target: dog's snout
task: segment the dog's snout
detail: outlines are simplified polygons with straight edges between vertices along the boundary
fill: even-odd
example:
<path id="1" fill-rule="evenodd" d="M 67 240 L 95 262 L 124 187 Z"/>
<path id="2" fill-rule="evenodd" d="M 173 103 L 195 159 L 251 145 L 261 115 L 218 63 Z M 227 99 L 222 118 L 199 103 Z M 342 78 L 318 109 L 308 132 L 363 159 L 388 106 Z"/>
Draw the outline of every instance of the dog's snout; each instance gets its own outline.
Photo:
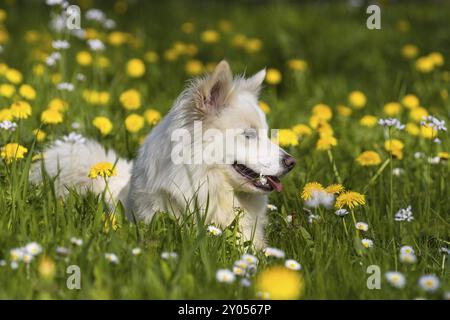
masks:
<path id="1" fill-rule="evenodd" d="M 283 163 L 285 167 L 289 170 L 292 170 L 296 164 L 296 162 L 297 162 L 295 158 L 289 155 L 286 155 L 283 159 Z"/>

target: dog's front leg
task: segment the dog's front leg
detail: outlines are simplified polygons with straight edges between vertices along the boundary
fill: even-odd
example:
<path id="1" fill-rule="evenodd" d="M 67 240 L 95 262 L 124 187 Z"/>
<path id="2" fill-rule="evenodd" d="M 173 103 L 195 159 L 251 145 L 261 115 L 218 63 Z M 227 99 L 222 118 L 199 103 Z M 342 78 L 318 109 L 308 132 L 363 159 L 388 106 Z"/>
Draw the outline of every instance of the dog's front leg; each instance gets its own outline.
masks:
<path id="1" fill-rule="evenodd" d="M 265 236 L 265 232 L 266 218 L 265 216 L 261 217 L 257 217 L 248 215 L 245 215 L 240 222 L 240 227 L 243 237 L 243 241 L 251 241 L 257 250 L 261 250 L 267 246 Z"/>

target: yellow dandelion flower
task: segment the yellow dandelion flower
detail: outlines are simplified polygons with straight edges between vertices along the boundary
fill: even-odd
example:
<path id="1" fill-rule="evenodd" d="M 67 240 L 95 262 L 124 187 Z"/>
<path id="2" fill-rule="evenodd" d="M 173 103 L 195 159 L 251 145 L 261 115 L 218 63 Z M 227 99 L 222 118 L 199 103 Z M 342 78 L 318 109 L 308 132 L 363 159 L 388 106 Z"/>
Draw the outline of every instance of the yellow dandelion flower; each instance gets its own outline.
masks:
<path id="1" fill-rule="evenodd" d="M 38 271 L 40 276 L 45 279 L 52 279 L 54 276 L 56 271 L 56 267 L 55 263 L 50 257 L 46 256 L 41 259 L 41 260 L 38 267 Z"/>
<path id="2" fill-rule="evenodd" d="M 378 120 L 377 117 L 370 115 L 364 115 L 359 121 L 359 122 L 362 126 L 369 127 L 374 127 L 377 123 Z"/>
<path id="3" fill-rule="evenodd" d="M 323 186 L 320 183 L 316 182 L 308 182 L 304 187 L 300 196 L 301 196 L 302 199 L 306 201 L 312 198 L 313 194 L 313 192 L 322 191 L 324 190 Z"/>
<path id="4" fill-rule="evenodd" d="M 195 28 L 194 24 L 190 22 L 186 22 L 182 24 L 180 30 L 184 33 L 189 34 L 193 32 L 194 32 Z"/>
<path id="5" fill-rule="evenodd" d="M 329 135 L 325 135 L 321 137 L 320 137 L 317 142 L 316 145 L 316 149 L 322 151 L 330 150 L 333 147 L 337 145 L 337 139 L 333 136 Z"/>
<path id="6" fill-rule="evenodd" d="M 25 101 L 18 101 L 13 103 L 10 107 L 10 108 L 13 118 L 20 119 L 24 119 L 28 118 L 31 114 L 32 113 L 32 109 L 29 103 Z"/>
<path id="7" fill-rule="evenodd" d="M 237 48 L 241 48 L 244 47 L 247 40 L 247 37 L 245 35 L 241 34 L 238 34 L 233 37 L 231 42 L 233 46 Z"/>
<path id="8" fill-rule="evenodd" d="M 278 141 L 279 145 L 283 147 L 292 146 L 297 146 L 298 144 L 298 136 L 293 130 L 289 129 L 279 129 L 278 132 Z"/>
<path id="9" fill-rule="evenodd" d="M 244 45 L 245 50 L 250 53 L 254 53 L 259 52 L 262 48 L 263 44 L 261 40 L 256 38 L 251 38 L 246 41 Z"/>
<path id="10" fill-rule="evenodd" d="M 398 115 L 401 111 L 401 104 L 396 102 L 389 102 L 384 105 L 383 110 L 385 114 L 392 117 Z"/>
<path id="11" fill-rule="evenodd" d="M 392 154 L 392 156 L 400 160 L 403 158 L 403 152 L 404 144 L 400 140 L 396 139 L 385 140 L 384 146 L 386 150 L 387 151 Z"/>
<path id="12" fill-rule="evenodd" d="M 306 125 L 304 124 L 298 124 L 292 127 L 292 131 L 297 134 L 297 135 L 301 137 L 302 136 L 308 136 L 312 134 L 312 129 Z"/>
<path id="13" fill-rule="evenodd" d="M 434 66 L 442 66 L 444 63 L 444 58 L 442 54 L 438 52 L 433 52 L 428 55 L 428 58 L 433 62 Z"/>
<path id="14" fill-rule="evenodd" d="M 125 120 L 125 126 L 128 131 L 132 133 L 135 133 L 141 130 L 144 126 L 144 117 L 141 116 L 137 114 L 130 114 Z"/>
<path id="15" fill-rule="evenodd" d="M 63 122 L 63 115 L 58 111 L 52 109 L 48 109 L 44 111 L 43 111 L 41 115 L 41 119 L 42 123 L 47 124 L 58 124 Z"/>
<path id="16" fill-rule="evenodd" d="M 308 66 L 307 62 L 303 60 L 299 59 L 292 59 L 288 60 L 287 64 L 290 69 L 294 71 L 298 71 L 302 72 L 307 70 Z"/>
<path id="17" fill-rule="evenodd" d="M 256 280 L 256 289 L 260 292 L 266 295 L 271 299 L 276 300 L 286 300 L 299 299 L 304 289 L 304 280 L 300 273 L 282 266 L 275 266 L 264 270 L 259 274 Z"/>
<path id="18" fill-rule="evenodd" d="M 344 105 L 338 105 L 337 108 L 338 113 L 340 116 L 347 117 L 351 115 L 352 113 L 352 109 Z"/>
<path id="19" fill-rule="evenodd" d="M 441 160 L 447 161 L 449 158 L 449 153 L 447 152 L 440 152 L 439 151 L 438 156 Z"/>
<path id="20" fill-rule="evenodd" d="M 217 43 L 220 39 L 220 34 L 215 30 L 206 30 L 201 33 L 201 41 L 203 41 L 205 43 Z"/>
<path id="21" fill-rule="evenodd" d="M 348 98 L 349 104 L 353 107 L 357 109 L 360 109 L 366 106 L 367 99 L 365 95 L 362 91 L 353 91 L 349 94 Z"/>
<path id="22" fill-rule="evenodd" d="M 204 70 L 204 66 L 202 62 L 199 60 L 195 59 L 191 59 L 187 61 L 185 65 L 185 70 L 188 75 L 195 76 L 202 74 Z"/>
<path id="23" fill-rule="evenodd" d="M 16 90 L 14 86 L 10 84 L 1 84 L 0 87 L 0 96 L 7 97 L 5 98 L 10 98 L 15 94 Z"/>
<path id="24" fill-rule="evenodd" d="M 153 109 L 149 109 L 145 111 L 144 114 L 145 119 L 149 125 L 156 125 L 161 119 L 161 113 L 157 110 Z"/>
<path id="25" fill-rule="evenodd" d="M 259 104 L 260 109 L 266 114 L 270 113 L 270 107 L 266 102 L 262 101 L 260 101 Z"/>
<path id="26" fill-rule="evenodd" d="M 423 57 L 418 58 L 415 63 L 415 66 L 418 71 L 424 73 L 430 73 L 434 68 L 434 62 L 431 58 L 427 56 L 423 56 Z"/>
<path id="27" fill-rule="evenodd" d="M 158 53 L 154 51 L 147 51 L 144 56 L 144 59 L 149 63 L 155 63 L 159 61 Z"/>
<path id="28" fill-rule="evenodd" d="M 421 107 L 417 107 L 417 108 L 412 109 L 409 114 L 410 118 L 415 121 L 418 122 L 422 121 L 425 116 L 426 118 L 429 114 L 427 110 L 425 108 Z"/>
<path id="29" fill-rule="evenodd" d="M 366 151 L 362 153 L 356 158 L 356 161 L 362 166 L 372 166 L 379 165 L 381 162 L 381 158 L 377 152 L 373 151 Z"/>
<path id="30" fill-rule="evenodd" d="M 36 64 L 33 68 L 32 71 L 35 76 L 42 76 L 44 74 L 45 70 L 45 66 L 43 64 L 39 63 L 40 64 Z"/>
<path id="31" fill-rule="evenodd" d="M 99 162 L 92 166 L 88 174 L 88 177 L 92 179 L 96 179 L 98 177 L 107 177 L 116 176 L 117 174 L 116 169 L 115 169 L 113 164 L 109 162 Z"/>
<path id="32" fill-rule="evenodd" d="M 268 68 L 266 72 L 266 77 L 265 79 L 267 83 L 271 85 L 275 85 L 279 84 L 282 80 L 282 75 L 280 71 L 274 68 Z"/>
<path id="33" fill-rule="evenodd" d="M 218 25 L 219 29 L 224 32 L 229 32 L 233 29 L 233 25 L 232 25 L 231 21 L 225 19 L 221 19 L 220 21 L 219 19 Z"/>
<path id="34" fill-rule="evenodd" d="M 425 138 L 428 139 L 434 139 L 437 137 L 438 133 L 437 129 L 433 127 L 425 125 L 422 125 L 420 128 L 420 135 Z"/>
<path id="35" fill-rule="evenodd" d="M 141 106 L 141 96 L 140 94 L 137 90 L 133 89 L 132 89 L 124 91 L 120 96 L 119 99 L 123 107 L 128 110 L 135 110 L 140 108 Z"/>
<path id="36" fill-rule="evenodd" d="M 103 68 L 108 68 L 110 65 L 111 64 L 109 58 L 106 58 L 108 57 L 102 55 L 102 56 L 97 57 L 97 59 L 95 61 L 95 65 L 100 68 L 105 69 Z"/>
<path id="37" fill-rule="evenodd" d="M 109 44 L 116 47 L 120 46 L 126 43 L 128 38 L 127 34 L 123 32 L 118 31 L 114 31 L 109 34 L 107 39 Z"/>
<path id="38" fill-rule="evenodd" d="M 67 102 L 59 98 L 54 98 L 50 100 L 50 101 L 47 108 L 51 110 L 54 110 L 60 112 L 66 111 L 68 106 Z"/>
<path id="39" fill-rule="evenodd" d="M 357 192 L 351 191 L 347 191 L 342 193 L 338 196 L 336 200 L 335 207 L 339 209 L 343 208 L 344 206 L 350 208 L 348 209 L 352 209 L 360 205 L 365 205 L 366 201 L 365 202 L 365 197 L 364 195 Z"/>
<path id="40" fill-rule="evenodd" d="M 25 158 L 24 157 L 28 150 L 27 148 L 19 144 L 15 143 L 9 143 L 0 148 L 0 155 L 3 160 L 7 163 L 11 163 L 13 160 Z"/>
<path id="41" fill-rule="evenodd" d="M 419 107 L 420 103 L 420 101 L 418 97 L 413 94 L 408 94 L 404 96 L 401 102 L 402 102 L 403 106 L 405 106 L 405 108 L 412 109 Z"/>
<path id="42" fill-rule="evenodd" d="M 93 59 L 91 53 L 87 51 L 81 51 L 77 53 L 76 58 L 77 63 L 82 66 L 88 66 L 92 64 Z"/>
<path id="43" fill-rule="evenodd" d="M 109 134 L 112 130 L 113 129 L 113 125 L 111 121 L 106 117 L 100 116 L 97 117 L 96 116 L 92 122 L 93 126 L 97 128 L 103 136 L 105 136 Z"/>
<path id="44" fill-rule="evenodd" d="M 331 109 L 328 105 L 321 103 L 314 106 L 313 105 L 312 111 L 313 115 L 322 120 L 327 121 L 331 119 L 333 114 Z"/>
<path id="45" fill-rule="evenodd" d="M 34 100 L 36 96 L 36 92 L 34 88 L 31 86 L 27 84 L 22 84 L 19 89 L 19 94 L 24 98 L 28 100 Z"/>
<path id="46" fill-rule="evenodd" d="M 407 123 L 405 127 L 405 131 L 412 136 L 418 136 L 420 133 L 420 128 L 414 123 Z"/>
<path id="47" fill-rule="evenodd" d="M 136 59 L 132 59 L 127 62 L 126 69 L 128 76 L 132 77 L 133 78 L 138 78 L 142 77 L 145 73 L 145 66 L 141 59 L 134 58 Z"/>
<path id="48" fill-rule="evenodd" d="M 408 45 L 404 45 L 401 50 L 402 55 L 404 58 L 411 59 L 416 58 L 419 52 L 419 50 L 417 46 L 410 44 L 406 44 Z"/>
<path id="49" fill-rule="evenodd" d="M 17 84 L 21 83 L 23 79 L 23 77 L 22 73 L 15 69 L 11 68 L 10 68 L 6 71 L 5 76 L 5 77 L 10 83 Z"/>
<path id="50" fill-rule="evenodd" d="M 46 137 L 47 136 L 45 132 L 40 129 L 35 129 L 34 128 L 33 133 L 35 136 L 37 141 L 40 142 L 44 141 Z"/>
<path id="51" fill-rule="evenodd" d="M 5 120 L 12 121 L 13 119 L 12 111 L 11 110 L 7 108 L 2 108 L 4 109 L 0 109 L 0 122 L 5 121 Z"/>
<path id="52" fill-rule="evenodd" d="M 344 191 L 346 189 L 340 184 L 332 184 L 325 188 L 325 190 L 327 193 L 338 194 Z"/>

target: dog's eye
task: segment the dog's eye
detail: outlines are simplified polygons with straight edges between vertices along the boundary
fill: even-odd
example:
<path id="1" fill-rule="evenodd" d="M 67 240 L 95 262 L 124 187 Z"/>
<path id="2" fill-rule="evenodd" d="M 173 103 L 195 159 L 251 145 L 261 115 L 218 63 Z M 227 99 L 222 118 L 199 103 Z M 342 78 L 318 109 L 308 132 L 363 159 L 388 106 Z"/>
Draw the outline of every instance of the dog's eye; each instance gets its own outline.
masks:
<path id="1" fill-rule="evenodd" d="M 257 137 L 257 133 L 255 129 L 251 128 L 247 128 L 249 129 L 245 129 L 244 134 L 247 139 L 253 139 Z"/>

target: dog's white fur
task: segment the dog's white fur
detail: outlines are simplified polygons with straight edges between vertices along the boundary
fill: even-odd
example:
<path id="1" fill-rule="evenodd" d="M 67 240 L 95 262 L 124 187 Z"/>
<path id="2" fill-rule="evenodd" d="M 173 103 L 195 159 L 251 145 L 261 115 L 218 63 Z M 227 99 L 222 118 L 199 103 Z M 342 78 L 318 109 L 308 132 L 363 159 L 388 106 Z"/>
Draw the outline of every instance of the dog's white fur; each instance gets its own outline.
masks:
<path id="1" fill-rule="evenodd" d="M 89 140 L 83 143 L 61 143 L 50 146 L 44 153 L 44 164 L 46 172 L 51 176 L 57 176 L 55 187 L 58 194 L 63 196 L 67 191 L 67 187 L 73 187 L 83 192 L 88 188 L 97 193 L 101 193 L 106 188 L 103 179 L 92 180 L 86 176 L 92 165 L 101 161 L 116 163 L 117 175 L 109 178 L 108 185 L 113 197 L 123 203 L 129 219 L 139 219 L 149 223 L 157 211 L 168 211 L 178 215 L 185 211 L 186 206 L 205 211 L 208 202 L 207 222 L 212 222 L 223 227 L 229 225 L 236 217 L 235 207 L 242 208 L 244 213 L 240 220 L 240 229 L 245 240 L 253 239 L 256 247 L 261 248 L 265 245 L 264 230 L 266 223 L 267 193 L 259 189 L 241 175 L 230 164 L 174 164 L 171 160 L 172 147 L 171 134 L 175 129 L 184 128 L 192 132 L 194 120 L 202 121 L 204 129 L 213 128 L 223 131 L 232 128 L 238 129 L 237 139 L 238 147 L 234 154 L 227 155 L 238 161 L 244 161 L 239 151 L 246 148 L 244 133 L 247 128 L 260 129 L 267 129 L 266 117 L 258 105 L 258 94 L 265 75 L 265 69 L 247 79 L 240 77 L 233 78 L 228 63 L 223 60 L 216 68 L 213 74 L 193 81 L 178 98 L 169 113 L 150 133 L 141 147 L 137 158 L 132 164 L 118 157 L 113 151 L 106 151 L 99 143 Z M 264 175 L 283 176 L 288 170 L 280 164 L 287 154 L 277 146 L 270 152 L 256 154 L 262 161 L 245 165 L 253 170 Z M 36 183 L 41 180 L 41 166 L 35 163 L 31 173 L 31 181 Z M 258 139 L 271 143 L 267 136 L 258 135 Z M 193 144 L 200 143 L 206 141 L 194 141 Z"/>

